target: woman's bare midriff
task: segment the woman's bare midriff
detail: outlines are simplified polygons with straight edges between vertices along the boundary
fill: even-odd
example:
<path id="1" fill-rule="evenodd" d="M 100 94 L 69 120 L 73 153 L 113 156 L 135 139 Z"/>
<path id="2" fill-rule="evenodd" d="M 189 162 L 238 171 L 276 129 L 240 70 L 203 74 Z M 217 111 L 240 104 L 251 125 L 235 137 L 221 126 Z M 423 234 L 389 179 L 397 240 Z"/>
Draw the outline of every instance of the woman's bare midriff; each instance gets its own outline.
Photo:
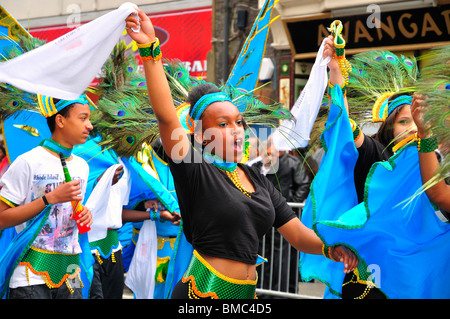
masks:
<path id="1" fill-rule="evenodd" d="M 216 270 L 220 273 L 228 277 L 233 279 L 244 280 L 256 280 L 256 266 L 254 265 L 244 263 L 228 259 L 221 258 L 208 256 L 203 254 L 200 255 L 205 259 L 206 263 L 207 262 Z"/>

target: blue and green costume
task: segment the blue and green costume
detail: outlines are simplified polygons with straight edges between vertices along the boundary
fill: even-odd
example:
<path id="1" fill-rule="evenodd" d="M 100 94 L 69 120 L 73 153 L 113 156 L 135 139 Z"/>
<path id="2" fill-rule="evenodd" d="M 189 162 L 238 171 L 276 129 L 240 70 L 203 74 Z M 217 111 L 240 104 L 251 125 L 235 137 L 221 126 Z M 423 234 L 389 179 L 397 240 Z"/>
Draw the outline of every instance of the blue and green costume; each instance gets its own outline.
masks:
<path id="1" fill-rule="evenodd" d="M 312 227 L 318 236 L 328 245 L 345 245 L 358 255 L 359 261 L 357 272 L 359 282 L 371 282 L 389 298 L 446 298 L 450 296 L 448 269 L 450 248 L 447 244 L 450 238 L 450 224 L 441 221 L 436 214 L 436 208 L 429 200 L 425 192 L 420 192 L 422 187 L 416 143 L 412 142 L 402 148 L 386 162 L 378 162 L 373 165 L 366 181 L 364 202 L 357 204 L 355 189 L 352 175 L 357 156 L 349 121 L 344 105 L 341 89 L 336 85 L 331 92 L 330 114 L 322 138 L 322 144 L 325 150 L 324 158 L 317 175 L 313 182 L 310 195 L 302 215 L 302 220 L 307 227 Z M 322 257 L 302 253 L 300 260 L 300 272 L 303 279 L 319 279 L 328 286 L 324 297 L 331 298 L 340 297 L 344 275 L 342 265 Z"/>

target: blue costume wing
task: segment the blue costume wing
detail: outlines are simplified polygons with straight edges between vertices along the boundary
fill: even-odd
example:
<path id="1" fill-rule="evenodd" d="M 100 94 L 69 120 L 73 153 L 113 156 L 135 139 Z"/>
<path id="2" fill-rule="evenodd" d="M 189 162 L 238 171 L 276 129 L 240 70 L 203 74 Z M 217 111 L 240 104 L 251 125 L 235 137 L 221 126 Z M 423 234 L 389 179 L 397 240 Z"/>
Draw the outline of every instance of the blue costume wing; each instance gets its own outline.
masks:
<path id="1" fill-rule="evenodd" d="M 431 299 L 450 298 L 450 276 L 448 275 L 450 247 L 450 224 L 441 221 L 435 213 L 436 209 L 429 200 L 425 192 L 417 193 L 422 187 L 422 183 L 416 143 L 410 143 L 387 161 L 375 163 L 370 170 L 366 184 L 364 202 L 345 213 L 335 220 L 323 220 L 318 222 L 317 229 L 321 236 L 330 244 L 344 242 L 358 253 L 362 267 L 367 267 L 366 273 L 358 266 L 360 278 L 371 280 L 388 298 L 415 299 L 433 298 Z"/>
<path id="2" fill-rule="evenodd" d="M 11 47 L 16 46 L 18 47 L 16 43 L 19 40 L 18 36 L 27 36 L 32 37 L 18 22 L 0 3 L 0 56 L 4 56 L 5 54 Z"/>
<path id="3" fill-rule="evenodd" d="M 259 73 L 262 60 L 264 56 L 270 25 L 277 17 L 273 19 L 271 18 L 274 6 L 279 1 L 273 0 L 266 0 L 257 18 L 256 19 L 251 31 L 244 44 L 240 54 L 226 83 L 227 86 L 239 88 L 248 91 L 252 91 L 255 89 L 259 79 Z"/>
<path id="4" fill-rule="evenodd" d="M 355 251 L 360 261 L 356 272 L 359 281 L 373 283 L 389 298 L 448 298 L 450 294 L 450 277 L 446 275 L 450 262 L 448 258 L 443 257 L 449 254 L 450 225 L 441 221 L 435 213 L 435 209 L 424 192 L 420 192 L 422 185 L 416 143 L 410 143 L 387 161 L 374 163 L 366 180 L 364 203 L 357 204 L 353 178 L 353 171 L 357 157 L 349 122 L 341 98 L 341 89 L 336 86 L 332 91 L 332 101 L 329 118 L 322 138 L 325 154 L 319 172 L 313 182 L 310 195 L 302 215 L 302 220 L 307 227 L 311 227 L 322 240 L 329 245 L 344 245 Z M 336 263 L 321 256 L 310 255 L 301 253 L 300 271 L 304 279 L 316 278 L 327 284 L 326 298 L 340 297 L 344 277 L 342 264 Z"/>
<path id="5" fill-rule="evenodd" d="M 324 239 L 317 230 L 317 221 L 328 220 L 336 220 L 345 212 L 358 204 L 355 188 L 353 170 L 358 157 L 358 153 L 354 145 L 353 136 L 348 116 L 345 107 L 341 87 L 335 86 L 332 90 L 332 99 L 328 119 L 325 125 L 325 130 L 321 136 L 322 144 L 325 152 L 320 168 L 311 185 L 310 190 L 302 215 L 302 221 L 308 228 L 312 228 L 323 241 Z M 300 253 L 300 273 L 304 280 L 317 279 L 327 284 L 328 288 L 336 295 L 340 294 L 344 276 L 342 263 L 336 263 L 320 255 L 315 255 Z"/>
<path id="6" fill-rule="evenodd" d="M 49 205 L 38 215 L 28 223 L 25 229 L 12 239 L 6 250 L 2 255 L 0 259 L 0 298 L 6 298 L 8 294 L 9 282 L 11 276 L 15 268 L 21 260 L 41 230 L 49 215 L 51 206 Z"/>
<path id="7" fill-rule="evenodd" d="M 19 112 L 3 121 L 3 130 L 5 145 L 5 147 L 10 164 L 20 155 L 38 146 L 41 141 L 51 137 L 51 133 L 48 127 L 46 119 L 40 114 L 32 111 L 25 110 Z"/>

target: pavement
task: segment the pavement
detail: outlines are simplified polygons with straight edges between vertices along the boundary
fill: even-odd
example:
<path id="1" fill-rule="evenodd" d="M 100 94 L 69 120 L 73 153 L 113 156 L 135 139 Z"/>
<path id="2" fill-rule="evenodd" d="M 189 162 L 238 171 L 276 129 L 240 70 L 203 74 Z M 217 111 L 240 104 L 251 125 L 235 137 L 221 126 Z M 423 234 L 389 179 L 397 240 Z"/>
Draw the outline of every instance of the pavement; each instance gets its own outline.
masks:
<path id="1" fill-rule="evenodd" d="M 321 298 L 322 300 L 326 285 L 321 282 L 317 281 L 312 281 L 314 282 L 299 282 L 298 289 L 298 294 L 306 296 L 309 296 L 313 298 Z"/>
<path id="2" fill-rule="evenodd" d="M 134 297 L 132 292 L 125 284 L 123 294 L 123 299 L 134 299 Z"/>

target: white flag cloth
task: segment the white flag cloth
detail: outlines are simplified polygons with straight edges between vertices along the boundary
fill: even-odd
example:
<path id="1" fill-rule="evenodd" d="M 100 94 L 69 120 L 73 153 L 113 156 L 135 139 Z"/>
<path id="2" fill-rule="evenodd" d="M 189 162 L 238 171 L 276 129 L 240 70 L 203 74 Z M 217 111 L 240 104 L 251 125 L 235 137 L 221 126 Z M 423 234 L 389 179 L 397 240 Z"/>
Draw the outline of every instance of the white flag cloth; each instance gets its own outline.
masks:
<path id="1" fill-rule="evenodd" d="M 153 299 L 155 284 L 155 279 L 157 260 L 157 238 L 155 221 L 145 220 L 139 232 L 139 236 L 126 278 L 125 283 L 133 292 L 136 299 Z"/>
<path id="2" fill-rule="evenodd" d="M 290 120 L 284 120 L 273 134 L 273 142 L 278 151 L 288 151 L 297 148 L 302 148 L 307 146 L 310 139 L 310 134 L 319 111 L 328 81 L 327 72 L 327 65 L 330 58 L 323 59 L 323 52 L 325 44 L 325 39 L 324 39 L 318 52 L 308 80 L 298 99 L 291 110 L 294 119 Z"/>
<path id="3" fill-rule="evenodd" d="M 7 83 L 25 91 L 66 100 L 74 100 L 84 93 L 86 89 L 96 76 L 119 39 L 126 26 L 125 20 L 128 15 L 136 11 L 137 5 L 128 2 L 123 4 L 118 8 L 40 47 L 0 64 L 0 82 Z"/>
<path id="4" fill-rule="evenodd" d="M 91 230 L 88 233 L 89 242 L 92 242 L 106 238 L 108 228 L 115 229 L 122 227 L 122 212 L 123 206 L 128 204 L 131 187 L 131 182 L 129 173 L 124 164 L 121 161 L 120 164 L 113 165 L 106 170 L 101 178 L 96 185 L 88 199 L 85 206 L 91 210 L 93 222 L 91 226 Z M 121 164 L 124 168 L 124 172 L 122 176 L 116 184 L 111 185 L 116 170 Z"/>

